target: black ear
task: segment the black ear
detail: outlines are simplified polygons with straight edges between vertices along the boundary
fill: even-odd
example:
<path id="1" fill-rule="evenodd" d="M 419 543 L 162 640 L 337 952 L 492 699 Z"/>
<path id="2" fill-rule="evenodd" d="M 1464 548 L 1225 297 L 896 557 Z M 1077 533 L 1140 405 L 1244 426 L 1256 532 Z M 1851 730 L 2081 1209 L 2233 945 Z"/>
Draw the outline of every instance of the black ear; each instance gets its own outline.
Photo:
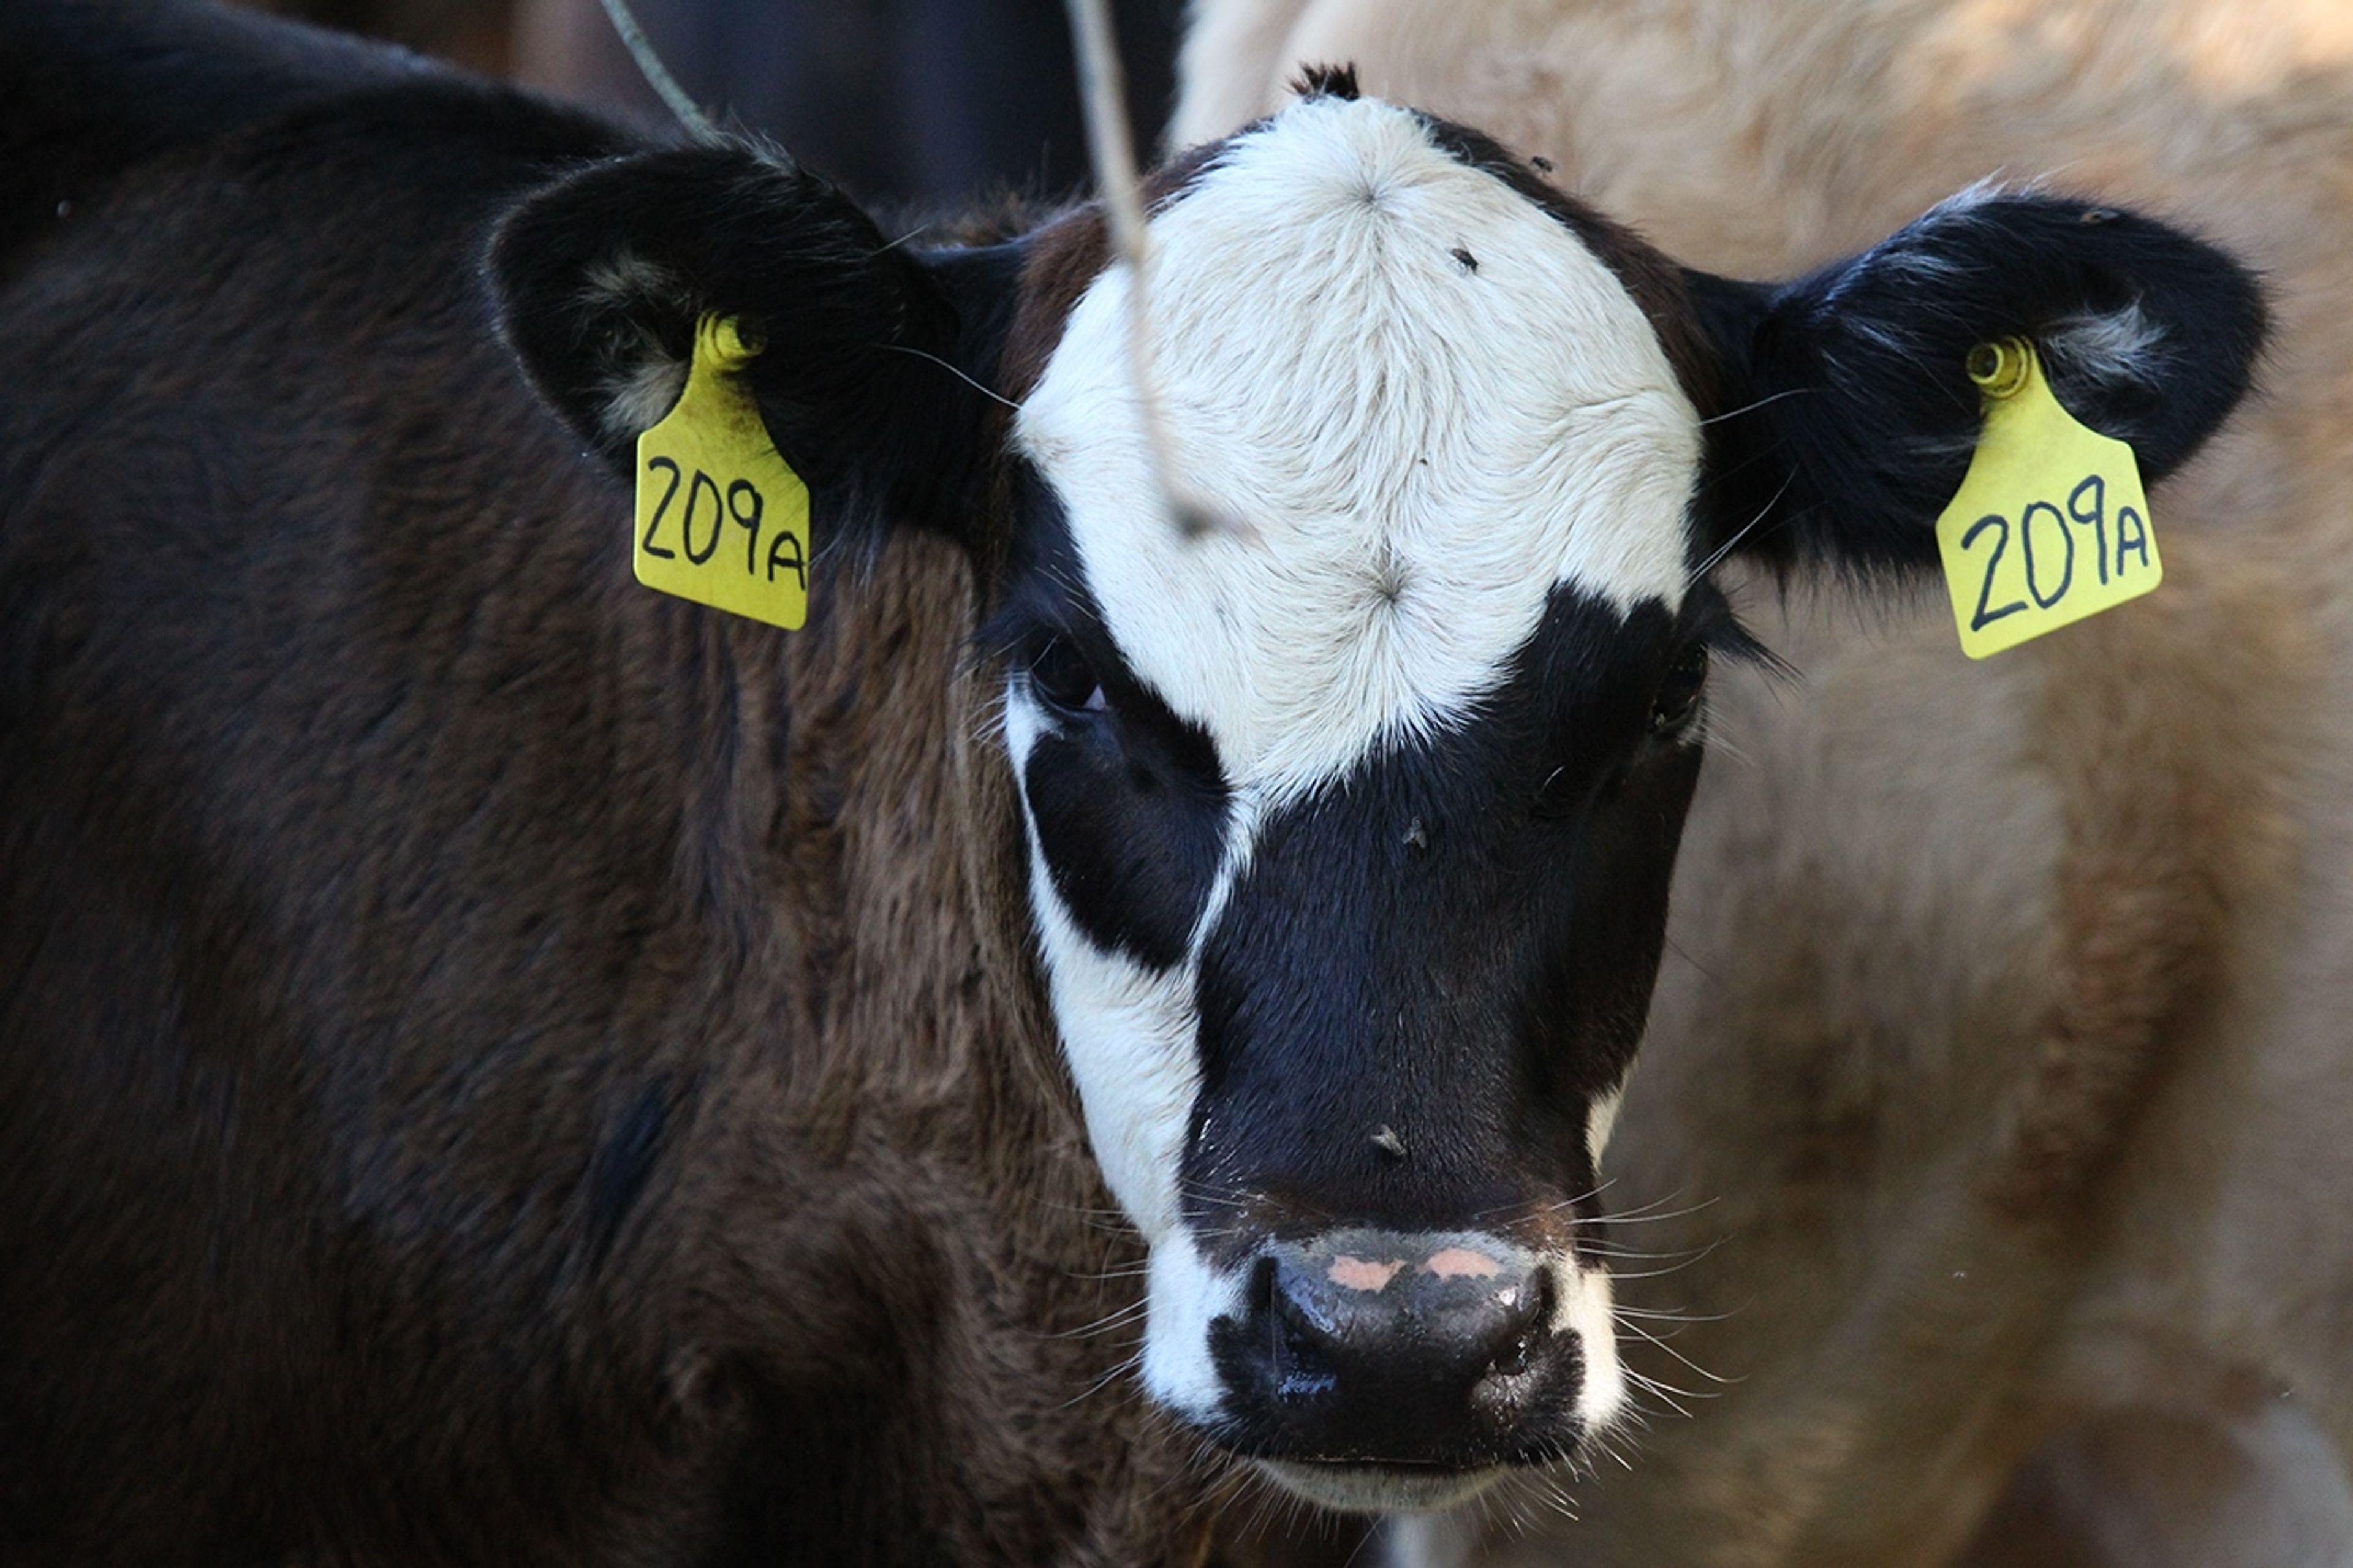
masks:
<path id="1" fill-rule="evenodd" d="M 2076 201 L 1970 192 L 1947 202 L 1869 250 L 1793 282 L 1770 287 L 1689 274 L 1694 301 L 1724 369 L 1720 410 L 1709 425 L 1708 549 L 1742 549 L 1782 565 L 1810 556 L 1862 568 L 1926 564 L 1936 560 L 1933 521 L 1964 478 L 1980 426 L 1980 396 L 1965 366 L 1973 345 L 2010 335 L 2033 342 L 2062 404 L 2088 426 L 2132 445 L 2146 479 L 2158 479 L 2188 458 L 2246 394 L 2266 319 L 2254 277 L 2221 250 L 2138 215 Z"/>
<path id="2" fill-rule="evenodd" d="M 746 338 L 765 345 L 744 372 L 775 443 L 835 529 L 859 532 L 887 518 L 962 531 L 994 424 L 984 385 L 993 374 L 1020 263 L 1016 247 L 924 253 L 891 243 L 864 211 L 823 180 L 747 146 L 733 144 L 652 152 L 593 166 L 526 198 L 498 227 L 488 259 L 506 337 L 534 386 L 568 425 L 624 477 L 633 472 L 636 437 L 667 414 L 683 387 L 701 315 L 735 316 Z"/>

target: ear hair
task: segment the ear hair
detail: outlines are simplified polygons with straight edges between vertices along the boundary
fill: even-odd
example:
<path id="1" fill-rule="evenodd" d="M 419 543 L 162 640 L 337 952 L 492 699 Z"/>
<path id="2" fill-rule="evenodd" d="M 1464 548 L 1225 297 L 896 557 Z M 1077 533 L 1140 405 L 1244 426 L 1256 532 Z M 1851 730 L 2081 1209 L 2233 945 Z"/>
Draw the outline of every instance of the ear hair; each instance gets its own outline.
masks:
<path id="1" fill-rule="evenodd" d="M 1724 366 L 1724 406 L 1710 418 L 1709 511 L 1722 521 L 1705 548 L 1732 548 L 1731 531 L 1754 523 L 1739 548 L 1783 565 L 1808 555 L 1862 569 L 1924 565 L 1936 560 L 1932 521 L 1963 478 L 1980 427 L 1980 397 L 1965 367 L 1973 345 L 2010 335 L 2034 342 L 2062 403 L 2087 426 L 2128 442 L 2152 482 L 2186 460 L 2247 393 L 2266 317 L 2255 277 L 2221 250 L 2158 222 L 2109 206 L 1978 187 L 1947 201 L 1871 249 L 1784 285 L 1766 286 L 1689 274 L 1694 305 Z"/>
<path id="2" fill-rule="evenodd" d="M 1351 62 L 1338 65 L 1303 64 L 1290 85 L 1293 92 L 1303 100 L 1326 97 L 1347 101 L 1358 100 L 1360 93 L 1356 66 Z"/>

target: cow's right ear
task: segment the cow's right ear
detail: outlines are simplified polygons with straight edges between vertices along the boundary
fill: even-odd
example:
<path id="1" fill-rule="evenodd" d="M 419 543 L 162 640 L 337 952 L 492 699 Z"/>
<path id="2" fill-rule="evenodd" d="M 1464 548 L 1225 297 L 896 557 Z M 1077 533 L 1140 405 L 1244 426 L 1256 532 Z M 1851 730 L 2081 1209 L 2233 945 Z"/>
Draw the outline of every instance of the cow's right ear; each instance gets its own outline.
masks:
<path id="1" fill-rule="evenodd" d="M 807 485 L 837 539 L 899 521 L 963 534 L 996 422 L 988 393 L 1019 269 L 1018 247 L 921 253 L 886 239 L 865 212 L 827 182 L 748 146 L 729 144 L 648 153 L 594 165 L 528 197 L 497 228 L 488 260 L 505 335 L 535 387 L 568 425 L 624 478 L 634 471 L 636 437 L 667 414 L 683 389 L 702 316 L 733 316 L 747 340 L 765 345 L 744 373 L 779 452 Z"/>
<path id="2" fill-rule="evenodd" d="M 1813 559 L 1861 569 L 1931 567 L 1938 558 L 1934 522 L 1964 479 L 1983 426 L 1983 398 L 1966 368 L 1975 345 L 2011 337 L 2033 343 L 2060 403 L 2091 428 L 2131 445 L 2145 479 L 2159 479 L 2192 455 L 2246 395 L 2265 331 L 2266 309 L 2256 277 L 2226 252 L 2173 226 L 2119 208 L 2050 195 L 1976 189 L 1954 197 L 1863 252 L 1784 284 L 1754 284 L 1686 273 L 1700 322 L 1717 353 L 1723 405 L 1708 421 L 1714 552 L 1742 552 L 1780 565 Z"/>

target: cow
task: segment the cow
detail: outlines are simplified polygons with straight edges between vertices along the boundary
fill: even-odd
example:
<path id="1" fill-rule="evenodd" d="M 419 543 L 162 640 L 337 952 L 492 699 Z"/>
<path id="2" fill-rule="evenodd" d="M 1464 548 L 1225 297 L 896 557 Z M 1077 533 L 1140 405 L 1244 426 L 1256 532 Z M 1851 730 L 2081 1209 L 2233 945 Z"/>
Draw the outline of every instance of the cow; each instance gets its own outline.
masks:
<path id="1" fill-rule="evenodd" d="M 895 233 L 788 156 L 743 140 L 659 145 L 532 97 L 208 6 L 41 0 L 0 20 L 10 120 L 0 197 L 0 1529 L 19 1562 L 1196 1561 L 1209 1489 L 1265 1476 L 1286 1495 L 1354 1509 L 1435 1507 L 1604 1444 L 1625 1411 L 1599 1165 L 1662 956 L 1670 872 L 1710 725 L 1710 666 L 1757 658 L 1724 574 L 1819 565 L 1875 578 L 1916 569 L 1977 435 L 1978 347 L 2031 340 L 2070 404 L 2168 472 L 2241 401 L 2264 328 L 2253 277 L 2220 249 L 2151 218 L 2051 196 L 1974 191 L 1793 281 L 1756 283 L 1683 268 L 1482 133 L 1314 72 L 1297 106 L 1170 162 L 1148 182 L 1148 309 L 1092 205 L 971 234 Z M 628 489 L 687 384 L 742 400 L 808 494 L 806 625 L 789 634 L 637 587 Z M 731 504 L 723 560 L 759 573 L 759 512 Z"/>
<path id="2" fill-rule="evenodd" d="M 1942 604 L 1854 605 L 1827 584 L 1753 605 L 1758 635 L 1806 673 L 1795 687 L 1730 670 L 1712 699 L 1731 757 L 1708 768 L 1685 834 L 1655 1010 L 1607 1173 L 1612 1206 L 1662 1216 L 1620 1233 L 1649 1258 L 1620 1280 L 1628 1322 L 1671 1341 L 1630 1340 L 1630 1367 L 1662 1388 L 1631 1462 L 1574 1489 L 1578 1521 L 1516 1535 L 1507 1514 L 1396 1531 L 1398 1561 L 1498 1563 L 2304 1564 L 2353 1558 L 2353 1235 L 2345 1219 L 2348 784 L 2346 568 L 2353 486 L 2344 425 L 2353 395 L 2353 245 L 2344 193 L 2353 153 L 2353 31 L 2336 5 L 1848 0 L 1637 7 L 1549 0 L 1482 16 L 1414 0 L 1197 5 L 1179 133 L 1212 136 L 1275 106 L 1294 61 L 1350 55 L 1371 89 L 1491 126 L 1557 163 L 1561 178 L 1698 264 L 1772 274 L 1814 267 L 1967 181 L 2023 178 L 2188 217 L 2264 271 L 2280 321 L 2260 398 L 2211 450 L 2153 495 L 2168 576 L 2156 595 L 1978 666 L 1962 659 Z"/>

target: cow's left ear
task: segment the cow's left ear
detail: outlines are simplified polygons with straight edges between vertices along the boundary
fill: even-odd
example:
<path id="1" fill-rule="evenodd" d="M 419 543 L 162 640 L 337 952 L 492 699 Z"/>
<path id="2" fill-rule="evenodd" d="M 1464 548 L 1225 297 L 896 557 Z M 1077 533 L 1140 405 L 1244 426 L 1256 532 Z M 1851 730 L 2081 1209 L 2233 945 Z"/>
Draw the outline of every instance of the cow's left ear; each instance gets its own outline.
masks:
<path id="1" fill-rule="evenodd" d="M 964 532 L 996 407 L 987 394 L 1021 264 L 1017 247 L 924 252 L 887 239 L 866 212 L 824 180 L 751 146 L 729 144 L 659 151 L 590 166 L 525 199 L 498 227 L 488 261 L 504 333 L 537 391 L 596 454 L 625 478 L 634 471 L 636 437 L 668 414 L 684 386 L 701 317 L 729 316 L 761 351 L 743 372 L 776 446 L 831 521 L 828 537 L 860 534 L 887 521 Z"/>
<path id="2" fill-rule="evenodd" d="M 1933 522 L 1963 479 L 1981 424 L 1981 397 L 1966 367 L 1972 346 L 2009 336 L 2031 341 L 2063 405 L 2090 427 L 2129 443 L 2147 480 L 2161 477 L 2187 459 L 2245 395 L 2264 332 L 2265 309 L 2254 277 L 2223 252 L 2158 222 L 2109 206 L 2031 195 L 1969 193 L 1948 201 L 1867 251 L 1782 286 L 1742 283 L 1692 272 L 1686 279 L 1723 374 L 1708 432 L 1707 550 L 1751 552 L 1781 566 L 1811 557 L 1864 569 L 1924 565 L 1936 559 Z"/>

